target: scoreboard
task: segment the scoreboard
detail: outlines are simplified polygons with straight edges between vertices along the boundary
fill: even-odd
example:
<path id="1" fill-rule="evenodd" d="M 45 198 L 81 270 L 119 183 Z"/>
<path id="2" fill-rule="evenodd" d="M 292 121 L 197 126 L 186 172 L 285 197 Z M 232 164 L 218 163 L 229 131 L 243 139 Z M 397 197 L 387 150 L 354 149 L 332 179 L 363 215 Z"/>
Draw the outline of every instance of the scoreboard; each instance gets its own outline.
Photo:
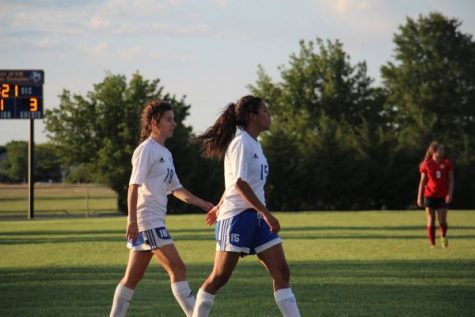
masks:
<path id="1" fill-rule="evenodd" d="M 43 119 L 43 94 L 44 74 L 44 70 L 0 70 L 0 119 Z"/>

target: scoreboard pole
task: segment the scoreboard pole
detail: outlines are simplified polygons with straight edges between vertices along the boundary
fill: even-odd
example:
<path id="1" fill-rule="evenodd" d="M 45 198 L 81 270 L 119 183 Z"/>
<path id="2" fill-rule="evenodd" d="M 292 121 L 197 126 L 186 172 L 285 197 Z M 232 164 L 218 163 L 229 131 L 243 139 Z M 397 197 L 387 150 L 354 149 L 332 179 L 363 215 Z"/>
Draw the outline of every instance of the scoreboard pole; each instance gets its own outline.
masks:
<path id="1" fill-rule="evenodd" d="M 35 164 L 34 143 L 34 119 L 43 119 L 43 94 L 44 74 L 44 70 L 8 70 L 0 70 L 0 119 L 29 119 L 29 135 L 28 168 L 28 219 L 34 219 L 34 184 L 35 180 L 34 169 Z"/>
<path id="2" fill-rule="evenodd" d="M 34 119 L 30 118 L 29 133 L 29 144 L 28 167 L 28 180 L 29 198 L 28 219 L 34 219 L 34 182 L 35 178 L 34 171 L 34 161 L 35 163 L 34 156 L 35 158 L 34 151 Z"/>

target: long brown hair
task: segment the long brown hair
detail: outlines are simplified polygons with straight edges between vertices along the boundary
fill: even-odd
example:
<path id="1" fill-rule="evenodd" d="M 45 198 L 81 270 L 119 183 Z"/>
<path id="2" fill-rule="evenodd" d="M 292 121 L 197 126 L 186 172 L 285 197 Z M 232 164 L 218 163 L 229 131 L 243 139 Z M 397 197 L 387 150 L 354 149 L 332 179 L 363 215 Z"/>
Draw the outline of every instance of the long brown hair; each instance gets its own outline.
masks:
<path id="1" fill-rule="evenodd" d="M 424 161 L 427 160 L 432 157 L 434 153 L 438 151 L 439 146 L 443 145 L 437 141 L 434 141 L 430 143 L 427 149 L 425 154 Z"/>
<path id="2" fill-rule="evenodd" d="M 141 115 L 141 128 L 140 143 L 147 139 L 150 135 L 151 131 L 151 123 L 153 119 L 158 123 L 161 117 L 166 111 L 173 110 L 172 106 L 168 101 L 162 100 L 152 100 L 145 105 Z"/>
<path id="3" fill-rule="evenodd" d="M 263 103 L 263 99 L 250 95 L 242 97 L 235 103 L 230 103 L 221 114 L 212 126 L 208 128 L 205 132 L 197 137 L 198 142 L 202 144 L 203 151 L 205 156 L 210 157 L 222 158 L 224 155 L 229 144 L 235 135 L 237 126 L 241 126 L 245 128 L 248 124 L 249 117 L 250 113 L 258 113 L 260 107 Z"/>

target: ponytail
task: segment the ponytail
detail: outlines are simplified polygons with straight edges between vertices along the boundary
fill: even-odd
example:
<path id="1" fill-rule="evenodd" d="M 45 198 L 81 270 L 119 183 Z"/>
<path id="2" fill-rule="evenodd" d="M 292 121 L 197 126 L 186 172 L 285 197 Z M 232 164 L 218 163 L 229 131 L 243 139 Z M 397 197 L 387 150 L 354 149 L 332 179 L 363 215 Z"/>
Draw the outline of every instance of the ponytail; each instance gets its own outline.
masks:
<path id="1" fill-rule="evenodd" d="M 205 156 L 210 158 L 212 157 L 219 158 L 223 157 L 229 144 L 236 134 L 236 127 L 239 126 L 246 127 L 248 123 L 250 113 L 258 114 L 259 108 L 263 103 L 263 99 L 249 95 L 241 98 L 235 103 L 230 103 L 218 118 L 215 123 L 195 139 L 202 144 L 203 151 Z"/>
<path id="2" fill-rule="evenodd" d="M 202 143 L 203 151 L 205 156 L 211 158 L 213 157 L 218 158 L 222 158 L 229 144 L 234 137 L 236 132 L 237 123 L 236 112 L 236 106 L 234 103 L 230 103 L 218 118 L 215 123 L 202 134 L 197 137 L 197 140 Z"/>

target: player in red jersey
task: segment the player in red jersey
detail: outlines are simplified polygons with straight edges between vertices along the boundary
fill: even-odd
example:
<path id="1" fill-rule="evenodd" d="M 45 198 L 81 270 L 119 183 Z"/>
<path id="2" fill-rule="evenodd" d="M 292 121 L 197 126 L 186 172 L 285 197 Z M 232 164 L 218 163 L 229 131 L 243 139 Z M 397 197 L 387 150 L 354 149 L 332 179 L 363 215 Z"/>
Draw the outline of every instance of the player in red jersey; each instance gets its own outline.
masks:
<path id="1" fill-rule="evenodd" d="M 435 247 L 435 216 L 436 210 L 440 228 L 441 243 L 444 248 L 448 247 L 448 241 L 446 236 L 448 227 L 447 220 L 447 206 L 452 200 L 454 185 L 454 181 L 453 166 L 451 161 L 444 157 L 445 151 L 444 146 L 440 143 L 434 141 L 428 147 L 423 161 L 420 165 L 420 170 L 421 176 L 418 191 L 417 203 L 419 207 L 425 206 L 425 211 L 427 223 L 427 234 L 431 248 Z"/>

